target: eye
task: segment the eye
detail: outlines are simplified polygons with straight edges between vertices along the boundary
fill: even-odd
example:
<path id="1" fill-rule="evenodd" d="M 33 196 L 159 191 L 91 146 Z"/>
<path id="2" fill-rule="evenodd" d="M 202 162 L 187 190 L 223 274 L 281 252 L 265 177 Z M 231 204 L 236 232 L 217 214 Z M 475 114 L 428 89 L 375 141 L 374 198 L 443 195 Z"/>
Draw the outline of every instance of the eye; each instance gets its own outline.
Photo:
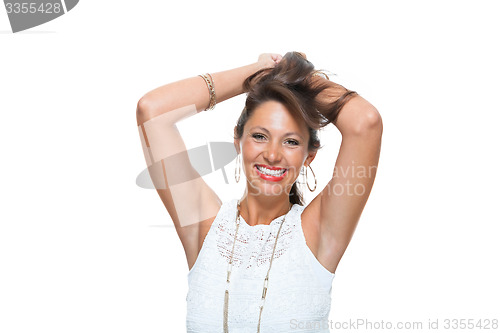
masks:
<path id="1" fill-rule="evenodd" d="M 295 140 L 291 139 L 290 139 L 285 142 L 289 142 L 293 145 L 299 145 L 299 142 Z"/>
<path id="2" fill-rule="evenodd" d="M 265 137 L 264 135 L 257 133 L 256 133 L 251 136 L 254 138 L 260 140 L 260 139 L 264 139 Z"/>

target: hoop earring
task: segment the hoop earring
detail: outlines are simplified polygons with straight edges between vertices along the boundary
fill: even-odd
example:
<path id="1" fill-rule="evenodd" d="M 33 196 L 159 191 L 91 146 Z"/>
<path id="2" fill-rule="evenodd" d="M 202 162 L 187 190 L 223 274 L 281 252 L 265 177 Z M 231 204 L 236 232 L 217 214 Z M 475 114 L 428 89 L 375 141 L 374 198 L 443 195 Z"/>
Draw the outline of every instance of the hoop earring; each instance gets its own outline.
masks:
<path id="1" fill-rule="evenodd" d="M 241 154 L 238 154 L 236 159 L 235 172 L 235 179 L 237 183 L 238 183 L 240 179 L 241 169 L 241 162 L 240 164 L 241 157 L 240 159 Z"/>
<path id="2" fill-rule="evenodd" d="M 314 173 L 311 166 L 309 164 L 308 167 L 312 170 L 310 171 L 314 174 L 313 175 L 315 182 L 314 190 L 313 188 L 312 191 L 309 185 L 308 181 L 307 166 L 305 170 L 306 179 L 305 181 L 309 190 L 312 192 L 316 189 L 317 185 L 317 181 Z"/>
<path id="3" fill-rule="evenodd" d="M 305 169 L 303 165 L 300 170 L 301 180 L 300 182 L 298 179 L 298 177 L 296 183 L 302 185 L 306 183 L 305 174 Z"/>

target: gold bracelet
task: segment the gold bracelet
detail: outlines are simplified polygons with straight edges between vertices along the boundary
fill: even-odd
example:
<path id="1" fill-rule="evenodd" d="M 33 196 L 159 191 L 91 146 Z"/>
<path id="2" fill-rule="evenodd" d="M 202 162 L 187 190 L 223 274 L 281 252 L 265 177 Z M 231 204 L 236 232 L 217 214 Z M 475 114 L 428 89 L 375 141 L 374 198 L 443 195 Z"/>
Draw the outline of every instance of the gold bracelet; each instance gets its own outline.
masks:
<path id="1" fill-rule="evenodd" d="M 204 111 L 209 111 L 213 110 L 216 104 L 216 98 L 215 89 L 212 77 L 209 73 L 205 73 L 207 74 L 197 75 L 204 79 L 207 85 L 209 92 L 210 96 L 210 100 L 209 105 Z"/>

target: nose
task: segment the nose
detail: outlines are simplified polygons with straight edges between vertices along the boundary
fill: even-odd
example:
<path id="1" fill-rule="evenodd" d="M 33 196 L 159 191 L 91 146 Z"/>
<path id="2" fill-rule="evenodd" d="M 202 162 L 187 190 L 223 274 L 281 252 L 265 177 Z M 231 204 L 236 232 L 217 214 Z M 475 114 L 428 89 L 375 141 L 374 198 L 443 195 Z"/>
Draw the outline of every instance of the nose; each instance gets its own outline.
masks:
<path id="1" fill-rule="evenodd" d="M 276 143 L 270 142 L 270 143 L 266 145 L 266 148 L 263 155 L 268 164 L 272 166 L 273 165 L 278 164 L 281 160 L 282 156 L 281 145 L 280 143 Z"/>

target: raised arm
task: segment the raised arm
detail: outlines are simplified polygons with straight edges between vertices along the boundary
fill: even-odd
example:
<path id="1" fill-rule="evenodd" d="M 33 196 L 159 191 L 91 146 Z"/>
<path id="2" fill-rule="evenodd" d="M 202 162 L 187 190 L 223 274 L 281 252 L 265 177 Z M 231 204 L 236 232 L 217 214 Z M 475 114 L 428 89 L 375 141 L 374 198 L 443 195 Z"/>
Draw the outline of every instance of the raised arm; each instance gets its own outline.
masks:
<path id="1" fill-rule="evenodd" d="M 173 222 L 185 250 L 189 269 L 194 264 L 206 233 L 220 208 L 221 202 L 215 192 L 205 183 L 203 179 L 190 163 L 186 147 L 178 130 L 175 123 L 182 119 L 195 115 L 208 107 L 210 96 L 205 80 L 201 77 L 195 76 L 161 86 L 147 93 L 138 101 L 136 114 L 139 133 L 149 173 L 155 187 Z M 242 84 L 246 78 L 262 68 L 269 67 L 273 65 L 271 56 L 260 56 L 258 61 L 249 65 L 211 74 L 215 90 L 217 103 L 221 102 L 244 92 Z"/>
<path id="2" fill-rule="evenodd" d="M 200 76 L 194 76 L 159 87 L 145 94 L 139 101 L 137 107 L 137 122 L 139 126 L 148 120 L 164 113 L 190 105 L 195 106 L 196 112 L 200 112 L 206 109 L 209 104 L 209 92 L 205 82 Z M 265 66 L 265 62 L 256 62 L 251 64 L 233 69 L 211 74 L 215 88 L 218 103 L 238 95 L 244 92 L 242 84 L 244 80 L 249 76 Z"/>
<path id="3" fill-rule="evenodd" d="M 317 212 L 318 216 L 320 235 L 318 254 L 322 261 L 329 263 L 327 268 L 334 272 L 352 237 L 374 183 L 380 155 L 383 126 L 381 116 L 376 108 L 361 96 L 353 94 L 342 108 L 334 124 L 339 130 L 343 137 L 331 180 L 311 204 L 317 208 L 312 211 Z M 337 89 L 343 89 L 342 87 L 337 85 Z"/>

